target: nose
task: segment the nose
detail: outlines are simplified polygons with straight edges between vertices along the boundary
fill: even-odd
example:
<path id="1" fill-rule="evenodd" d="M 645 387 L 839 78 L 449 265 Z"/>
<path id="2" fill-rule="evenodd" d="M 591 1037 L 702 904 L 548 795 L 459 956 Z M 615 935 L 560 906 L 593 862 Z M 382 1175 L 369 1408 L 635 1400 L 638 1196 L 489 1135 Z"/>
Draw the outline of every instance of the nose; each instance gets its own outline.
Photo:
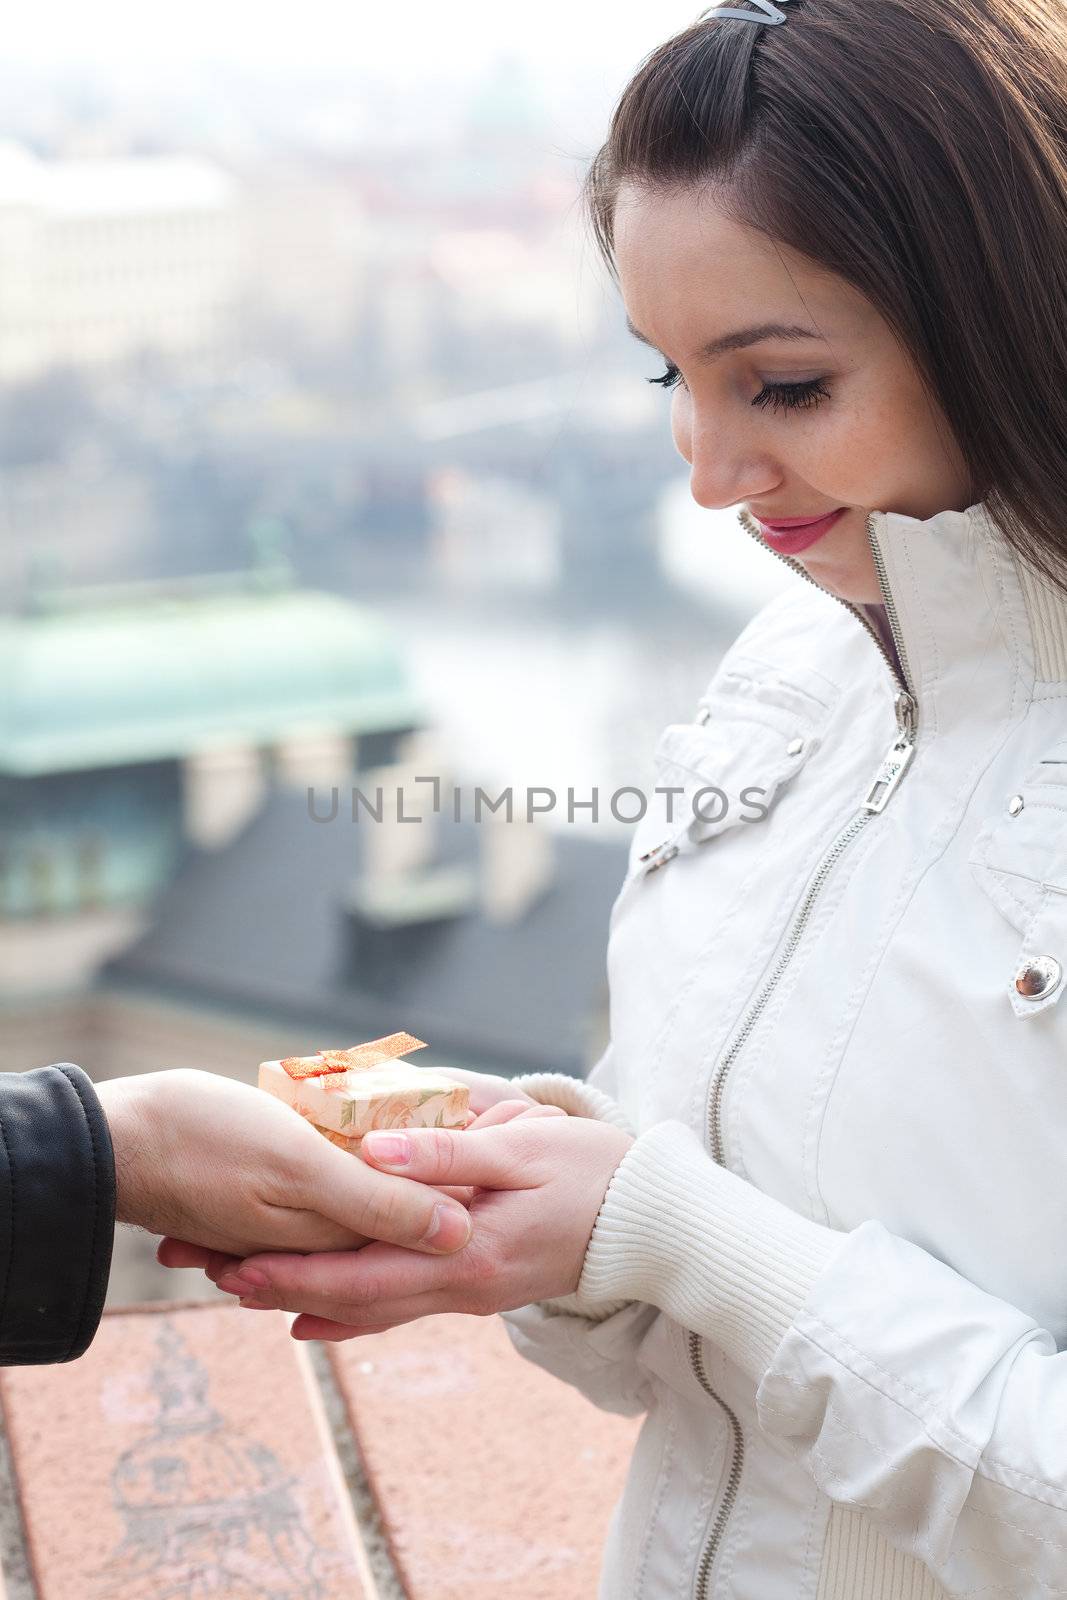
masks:
<path id="1" fill-rule="evenodd" d="M 676 448 L 691 467 L 690 484 L 692 499 L 706 510 L 728 509 L 745 501 L 772 496 L 782 474 L 742 422 L 727 423 L 719 413 L 714 416 L 697 412 L 690 401 L 685 414 L 680 409 L 673 428 Z"/>

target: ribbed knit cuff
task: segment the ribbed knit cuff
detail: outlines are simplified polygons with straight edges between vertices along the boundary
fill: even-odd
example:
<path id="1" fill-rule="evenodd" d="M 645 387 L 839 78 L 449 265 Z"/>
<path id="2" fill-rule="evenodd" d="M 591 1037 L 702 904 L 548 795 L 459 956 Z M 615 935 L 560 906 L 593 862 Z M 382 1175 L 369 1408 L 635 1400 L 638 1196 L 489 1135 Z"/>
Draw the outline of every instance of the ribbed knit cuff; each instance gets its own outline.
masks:
<path id="1" fill-rule="evenodd" d="M 582 1080 L 566 1074 L 544 1072 L 523 1075 L 512 1080 L 516 1087 L 540 1103 L 556 1105 L 571 1115 L 605 1121 L 630 1133 L 636 1132 L 622 1109 L 612 1097 Z"/>
<path id="2" fill-rule="evenodd" d="M 546 1072 L 523 1075 L 512 1080 L 516 1087 L 540 1103 L 558 1106 L 570 1115 L 606 1121 L 630 1133 L 634 1130 L 618 1103 L 608 1095 L 583 1081 L 567 1074 Z M 548 1315 L 571 1315 L 584 1317 L 590 1321 L 603 1321 L 630 1303 L 633 1297 L 605 1299 L 577 1292 L 537 1303 Z"/>
<path id="3" fill-rule="evenodd" d="M 760 1380 L 815 1282 L 848 1235 L 807 1220 L 710 1159 L 695 1133 L 679 1121 L 659 1123 L 637 1138 L 614 1173 L 588 1247 L 577 1294 L 584 1300 L 602 1303 L 621 1296 L 653 1303 L 687 1328 L 708 1337 L 756 1381 Z"/>

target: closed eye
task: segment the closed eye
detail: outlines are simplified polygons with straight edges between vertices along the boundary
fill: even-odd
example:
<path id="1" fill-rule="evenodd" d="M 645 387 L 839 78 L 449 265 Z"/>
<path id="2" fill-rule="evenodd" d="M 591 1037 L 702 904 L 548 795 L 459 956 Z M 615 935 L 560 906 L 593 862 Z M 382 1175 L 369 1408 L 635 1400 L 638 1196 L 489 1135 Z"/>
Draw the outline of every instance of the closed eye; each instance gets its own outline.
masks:
<path id="1" fill-rule="evenodd" d="M 822 378 L 793 384 L 767 384 L 751 403 L 763 409 L 769 408 L 787 410 L 807 409 L 816 406 L 824 399 L 831 398 Z M 662 375 L 646 380 L 669 390 L 682 382 L 680 370 L 672 363 L 668 363 L 666 371 Z"/>

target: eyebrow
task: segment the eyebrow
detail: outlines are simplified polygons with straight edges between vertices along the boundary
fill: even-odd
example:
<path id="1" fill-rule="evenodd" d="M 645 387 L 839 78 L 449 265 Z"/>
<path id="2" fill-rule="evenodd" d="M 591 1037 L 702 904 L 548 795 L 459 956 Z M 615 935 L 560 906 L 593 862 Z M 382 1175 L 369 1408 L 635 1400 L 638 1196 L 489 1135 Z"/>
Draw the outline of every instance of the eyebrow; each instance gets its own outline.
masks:
<path id="1" fill-rule="evenodd" d="M 734 331 L 710 342 L 697 352 L 697 359 L 712 361 L 722 354 L 773 339 L 792 341 L 813 340 L 822 340 L 822 336 L 806 327 L 772 322 Z M 626 326 L 630 334 L 639 341 L 653 349 L 657 349 L 652 340 L 639 331 L 627 315 Z"/>

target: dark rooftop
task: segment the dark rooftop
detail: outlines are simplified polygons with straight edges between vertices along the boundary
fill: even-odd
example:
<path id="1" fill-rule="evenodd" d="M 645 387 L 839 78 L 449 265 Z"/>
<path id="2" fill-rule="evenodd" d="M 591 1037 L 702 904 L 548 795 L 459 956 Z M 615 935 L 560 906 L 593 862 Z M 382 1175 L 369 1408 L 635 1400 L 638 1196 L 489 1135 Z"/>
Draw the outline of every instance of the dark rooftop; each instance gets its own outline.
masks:
<path id="1" fill-rule="evenodd" d="M 372 822 L 346 823 L 344 812 L 328 826 L 310 820 L 305 794 L 277 791 L 242 835 L 220 852 L 192 852 L 157 905 L 154 925 L 140 941 L 105 970 L 104 985 L 145 990 L 196 1006 L 307 1030 L 307 1048 L 348 1044 L 403 1029 L 429 1041 L 425 1058 L 513 1075 L 528 1070 L 559 1070 L 582 1076 L 600 1045 L 607 999 L 605 960 L 609 913 L 626 867 L 626 837 L 609 843 L 575 831 L 554 833 L 555 873 L 545 891 L 514 922 L 493 922 L 476 901 L 468 910 L 447 907 L 454 894 L 427 896 L 427 915 L 415 925 L 368 924 L 350 910 Z M 486 826 L 439 816 L 438 863 L 452 869 L 452 889 L 465 864 L 474 878 Z"/>

